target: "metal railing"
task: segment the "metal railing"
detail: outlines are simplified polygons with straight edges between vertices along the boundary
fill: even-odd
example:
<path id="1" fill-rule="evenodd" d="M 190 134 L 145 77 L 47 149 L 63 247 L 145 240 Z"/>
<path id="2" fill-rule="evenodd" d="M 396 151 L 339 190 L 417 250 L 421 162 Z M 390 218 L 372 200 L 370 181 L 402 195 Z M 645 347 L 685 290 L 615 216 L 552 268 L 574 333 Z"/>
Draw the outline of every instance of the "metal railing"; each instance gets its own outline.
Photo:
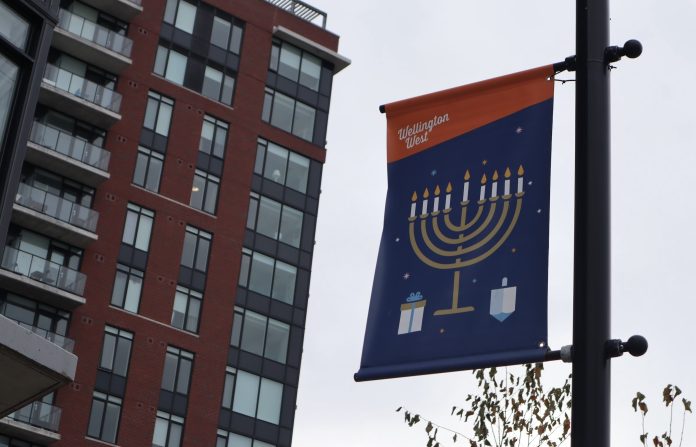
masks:
<path id="1" fill-rule="evenodd" d="M 60 9 L 58 23 L 58 27 L 101 46 L 124 56 L 130 59 L 133 44 L 132 40 L 109 29 L 64 9 Z"/>
<path id="2" fill-rule="evenodd" d="M 30 141 L 76 160 L 101 170 L 107 172 L 110 159 L 110 152 L 102 148 L 93 145 L 87 142 L 62 131 L 35 121 L 32 128 L 30 136 Z"/>
<path id="3" fill-rule="evenodd" d="M 14 319 L 6 316 L 9 319 L 15 322 L 22 327 L 29 330 L 38 335 L 61 347 L 63 349 L 67 351 L 73 353 L 75 341 L 67 337 L 49 331 Z"/>
<path id="4" fill-rule="evenodd" d="M 95 83 L 64 69 L 55 66 L 47 63 L 44 75 L 44 82 L 57 88 L 65 91 L 85 100 L 105 108 L 114 112 L 119 113 L 122 97 L 119 93 Z"/>
<path id="5" fill-rule="evenodd" d="M 326 28 L 327 14 L 324 12 L 308 4 L 298 0 L 264 0 L 303 19 L 318 26 L 317 19 L 320 18 L 322 28 Z"/>
<path id="6" fill-rule="evenodd" d="M 83 295 L 87 276 L 80 272 L 24 251 L 6 245 L 3 254 L 1 267 L 32 279 L 58 288 L 65 291 L 81 296 Z"/>
<path id="7" fill-rule="evenodd" d="M 26 406 L 15 412 L 8 415 L 9 418 L 54 432 L 58 432 L 62 412 L 61 408 L 43 402 L 37 401 Z"/>
<path id="8" fill-rule="evenodd" d="M 96 211 L 48 192 L 29 185 L 25 183 L 20 183 L 16 197 L 14 202 L 33 210 L 84 229 L 94 233 L 96 229 L 99 213 Z"/>

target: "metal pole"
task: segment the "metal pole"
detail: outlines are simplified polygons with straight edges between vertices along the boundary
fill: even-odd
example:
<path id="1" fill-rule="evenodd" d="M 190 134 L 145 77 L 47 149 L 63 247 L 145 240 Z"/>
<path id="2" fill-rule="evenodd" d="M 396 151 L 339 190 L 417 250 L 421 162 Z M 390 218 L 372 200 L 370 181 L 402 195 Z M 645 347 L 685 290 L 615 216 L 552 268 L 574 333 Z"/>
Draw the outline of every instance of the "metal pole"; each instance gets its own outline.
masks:
<path id="1" fill-rule="evenodd" d="M 605 50 L 609 44 L 609 0 L 576 0 L 576 49 L 577 53 L 576 116 L 574 282 L 573 325 L 573 357 L 572 420 L 571 447 L 608 447 L 610 438 L 610 363 L 604 346 L 610 337 L 610 124 L 609 69 L 605 59 Z"/>

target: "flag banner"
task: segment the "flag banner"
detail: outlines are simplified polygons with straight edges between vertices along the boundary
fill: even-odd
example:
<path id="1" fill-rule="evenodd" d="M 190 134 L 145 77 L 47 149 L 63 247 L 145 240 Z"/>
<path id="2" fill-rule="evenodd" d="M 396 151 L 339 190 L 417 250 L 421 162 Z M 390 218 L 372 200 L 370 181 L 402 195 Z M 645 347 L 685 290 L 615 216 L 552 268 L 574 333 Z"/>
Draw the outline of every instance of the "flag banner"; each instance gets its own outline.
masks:
<path id="1" fill-rule="evenodd" d="M 543 361 L 547 349 L 547 297 L 550 173 L 553 102 L 553 66 L 546 66 L 386 105 L 388 189 L 383 230 L 372 291 L 360 369 L 354 376 L 359 381 Z"/>

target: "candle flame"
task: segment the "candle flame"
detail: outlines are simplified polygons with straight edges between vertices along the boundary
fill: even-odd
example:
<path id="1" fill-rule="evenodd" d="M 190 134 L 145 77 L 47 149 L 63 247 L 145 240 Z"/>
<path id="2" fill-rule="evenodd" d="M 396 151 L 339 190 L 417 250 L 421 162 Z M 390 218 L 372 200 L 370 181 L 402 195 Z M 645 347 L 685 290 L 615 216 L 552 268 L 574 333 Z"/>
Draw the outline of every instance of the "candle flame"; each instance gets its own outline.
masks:
<path id="1" fill-rule="evenodd" d="M 518 176 L 520 176 L 524 175 L 524 169 L 522 165 L 520 165 L 517 172 Z"/>
<path id="2" fill-rule="evenodd" d="M 452 187 L 451 182 L 448 182 L 448 184 L 446 188 L 446 192 L 449 193 L 451 193 L 453 188 Z"/>
<path id="3" fill-rule="evenodd" d="M 412 196 L 411 200 L 415 202 L 418 198 L 417 193 L 414 191 L 412 195 Z"/>
<path id="4" fill-rule="evenodd" d="M 484 185 L 486 184 L 487 180 L 486 174 L 484 173 L 481 179 L 481 184 Z"/>
<path id="5" fill-rule="evenodd" d="M 423 194 L 423 198 L 427 199 L 428 197 L 429 199 L 429 191 L 427 187 L 426 187 Z"/>
<path id="6" fill-rule="evenodd" d="M 439 185 L 436 185 L 436 187 L 434 191 L 435 196 L 440 195 L 441 191 Z"/>
<path id="7" fill-rule="evenodd" d="M 510 178 L 511 174 L 510 168 L 508 167 L 507 166 L 504 174 L 505 178 Z"/>
<path id="8" fill-rule="evenodd" d="M 498 171 L 496 169 L 493 174 L 492 179 L 493 181 L 497 181 L 499 177 L 498 175 Z"/>
<path id="9" fill-rule="evenodd" d="M 465 181 L 469 181 L 470 177 L 470 173 L 468 169 L 467 169 L 465 173 L 464 178 Z"/>

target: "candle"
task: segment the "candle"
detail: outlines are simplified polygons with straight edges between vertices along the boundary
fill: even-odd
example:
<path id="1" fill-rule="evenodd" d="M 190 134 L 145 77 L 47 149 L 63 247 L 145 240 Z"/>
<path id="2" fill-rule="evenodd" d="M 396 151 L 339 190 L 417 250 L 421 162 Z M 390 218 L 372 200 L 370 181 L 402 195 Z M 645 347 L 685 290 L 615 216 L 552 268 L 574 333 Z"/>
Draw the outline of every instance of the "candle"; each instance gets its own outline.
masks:
<path id="1" fill-rule="evenodd" d="M 439 185 L 436 185 L 436 187 L 434 191 L 435 197 L 434 196 L 433 214 L 435 214 L 439 212 L 439 195 L 441 191 L 440 190 Z"/>
<path id="2" fill-rule="evenodd" d="M 451 199 L 451 195 L 452 187 L 451 182 L 448 182 L 448 184 L 446 190 L 445 205 L 445 209 L 448 210 L 451 208 L 450 203 Z"/>
<path id="3" fill-rule="evenodd" d="M 487 178 L 485 174 L 486 173 L 484 173 L 481 179 L 480 199 L 478 200 L 481 202 L 485 201 L 485 195 Z"/>
<path id="4" fill-rule="evenodd" d="M 504 174 L 505 178 L 504 187 L 504 195 L 506 196 L 510 195 L 510 180 L 511 172 L 508 166 Z"/>
<path id="5" fill-rule="evenodd" d="M 417 199 L 418 198 L 416 192 L 414 191 L 411 199 L 412 201 L 411 207 L 410 218 L 415 218 L 416 211 Z"/>
<path id="6" fill-rule="evenodd" d="M 428 202 L 429 192 L 427 186 L 424 191 L 423 196 L 424 199 L 422 203 L 422 211 L 421 215 L 426 217 L 427 213 Z"/>
<path id="7" fill-rule="evenodd" d="M 465 182 L 464 185 L 463 199 L 461 200 L 464 202 L 468 202 L 469 188 L 469 183 L 470 175 L 469 170 L 466 170 L 464 177 Z"/>
<path id="8" fill-rule="evenodd" d="M 493 198 L 497 197 L 497 187 L 498 173 L 496 169 L 492 177 L 493 183 L 492 185 L 491 198 Z"/>
<path id="9" fill-rule="evenodd" d="M 517 172 L 518 176 L 517 193 L 518 195 L 523 193 L 523 181 L 524 169 L 522 165 L 520 165 Z"/>

